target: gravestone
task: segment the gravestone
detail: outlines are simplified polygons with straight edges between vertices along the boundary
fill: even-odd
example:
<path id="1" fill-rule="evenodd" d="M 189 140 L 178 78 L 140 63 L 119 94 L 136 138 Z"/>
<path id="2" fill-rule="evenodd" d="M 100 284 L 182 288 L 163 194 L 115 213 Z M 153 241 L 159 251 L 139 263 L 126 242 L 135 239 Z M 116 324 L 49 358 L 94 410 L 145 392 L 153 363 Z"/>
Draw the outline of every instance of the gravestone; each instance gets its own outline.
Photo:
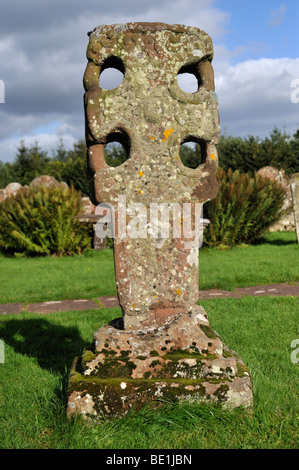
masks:
<path id="1" fill-rule="evenodd" d="M 30 188 L 34 188 L 38 189 L 40 187 L 51 188 L 55 188 L 60 186 L 62 184 L 64 188 L 65 183 L 59 183 L 54 177 L 47 175 L 41 175 L 36 177 L 35 177 L 31 182 L 29 186 Z"/>
<path id="2" fill-rule="evenodd" d="M 294 231 L 295 227 L 294 215 L 292 197 L 291 191 L 290 178 L 286 175 L 284 170 L 269 166 L 265 166 L 258 170 L 257 174 L 272 181 L 274 181 L 281 185 L 285 191 L 285 196 L 282 208 L 283 213 L 280 219 L 269 228 L 269 232 L 284 231 Z"/>
<path id="3" fill-rule="evenodd" d="M 1 202 L 6 199 L 6 198 L 11 196 L 15 196 L 20 189 L 22 188 L 21 184 L 17 183 L 18 182 L 13 182 L 9 184 L 4 189 L 0 189 L 0 202 Z"/>
<path id="4" fill-rule="evenodd" d="M 104 250 L 107 246 L 107 238 L 102 238 L 97 236 L 96 223 L 99 218 L 96 213 L 96 206 L 91 202 L 89 197 L 81 197 L 81 212 L 79 216 L 79 220 L 80 222 L 92 224 L 94 234 L 93 239 L 93 246 L 94 250 Z"/>
<path id="5" fill-rule="evenodd" d="M 216 147 L 220 132 L 217 97 L 215 93 L 212 62 L 213 48 L 211 38 L 199 28 L 159 23 L 130 23 L 120 25 L 100 26 L 91 31 L 87 53 L 88 63 L 84 74 L 86 134 L 89 164 L 92 175 L 90 193 L 92 202 L 101 206 L 111 219 L 110 229 L 114 238 L 114 258 L 116 282 L 123 316 L 98 329 L 93 335 L 93 346 L 74 361 L 69 380 L 68 399 L 68 414 L 78 413 L 91 417 L 111 417 L 125 414 L 133 407 L 138 410 L 151 401 L 159 405 L 161 399 L 173 401 L 220 402 L 229 407 L 252 406 L 252 390 L 249 372 L 237 353 L 229 350 L 209 323 L 206 312 L 198 304 L 198 258 L 201 205 L 217 195 L 218 185 L 215 175 L 218 161 Z M 181 144 L 188 141 L 200 143 L 201 161 L 196 169 L 186 168 L 179 157 Z M 105 160 L 104 149 L 106 144 L 114 141 L 122 143 L 130 157 L 118 167 L 109 167 Z M 122 83 L 116 89 L 104 90 L 99 85 L 99 74 L 108 67 L 118 68 L 124 75 Z M 198 92 L 186 93 L 178 86 L 177 75 L 185 72 L 194 74 L 198 81 Z"/>
<path id="6" fill-rule="evenodd" d="M 291 190 L 292 194 L 293 206 L 294 216 L 296 229 L 297 241 L 299 244 L 299 173 L 296 173 L 292 175 L 291 184 Z"/>

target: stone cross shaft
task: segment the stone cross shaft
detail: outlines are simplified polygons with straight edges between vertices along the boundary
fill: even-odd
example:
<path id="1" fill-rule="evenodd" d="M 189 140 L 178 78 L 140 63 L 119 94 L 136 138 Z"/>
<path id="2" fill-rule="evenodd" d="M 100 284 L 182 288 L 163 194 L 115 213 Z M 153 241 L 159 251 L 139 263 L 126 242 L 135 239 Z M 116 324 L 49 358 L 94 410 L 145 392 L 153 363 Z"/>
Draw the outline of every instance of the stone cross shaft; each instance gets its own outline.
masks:
<path id="1" fill-rule="evenodd" d="M 154 325 L 159 326 L 182 313 L 192 313 L 197 301 L 198 283 L 198 232 L 193 236 L 196 210 L 205 202 L 215 197 L 219 188 L 215 175 L 218 163 L 216 147 L 220 132 L 217 97 L 214 90 L 214 80 L 211 62 L 213 55 L 212 41 L 207 34 L 198 28 L 158 23 L 129 23 L 121 25 L 100 26 L 91 31 L 87 54 L 88 62 L 84 76 L 85 98 L 86 136 L 89 167 L 91 171 L 91 197 L 94 204 L 109 203 L 115 212 L 114 255 L 116 279 L 120 304 L 122 308 L 125 330 L 137 329 Z M 180 145 L 189 141 L 200 144 L 202 161 L 195 170 L 184 166 L 180 158 Z M 111 167 L 105 162 L 104 151 L 105 145 L 110 142 L 119 142 L 125 147 L 129 158 L 118 167 Z M 101 88 L 99 78 L 102 71 L 112 66 L 125 74 L 122 82 L 116 89 L 106 90 Z M 177 81 L 178 73 L 193 73 L 198 81 L 198 90 L 194 93 L 187 93 L 181 90 Z M 158 209 L 162 225 L 165 219 L 166 210 L 172 221 L 176 213 L 175 223 L 166 239 L 157 231 L 153 217 L 154 209 Z M 184 226 L 184 214 L 183 208 L 189 205 L 192 216 L 191 223 Z M 136 230 L 136 217 L 138 213 L 138 236 L 130 236 L 132 225 Z"/>

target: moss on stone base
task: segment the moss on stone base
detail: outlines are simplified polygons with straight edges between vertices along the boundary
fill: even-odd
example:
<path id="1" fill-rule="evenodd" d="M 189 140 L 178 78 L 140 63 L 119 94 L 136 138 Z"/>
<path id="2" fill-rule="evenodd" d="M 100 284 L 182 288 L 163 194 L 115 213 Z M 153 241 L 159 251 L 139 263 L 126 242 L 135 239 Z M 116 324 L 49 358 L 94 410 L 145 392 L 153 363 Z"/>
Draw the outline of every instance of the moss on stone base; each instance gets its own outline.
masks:
<path id="1" fill-rule="evenodd" d="M 238 362 L 236 363 L 237 367 L 237 377 L 243 378 L 241 377 L 249 376 L 250 374 L 248 368 L 242 363 Z"/>
<path id="2" fill-rule="evenodd" d="M 142 379 L 122 378 L 102 378 L 82 375 L 73 368 L 70 375 L 68 392 L 69 400 L 69 407 L 73 408 L 72 412 L 80 412 L 86 416 L 90 414 L 84 411 L 84 400 L 92 401 L 92 411 L 89 416 L 102 417 L 124 416 L 133 406 L 135 411 L 140 410 L 150 402 L 159 407 L 164 401 L 175 402 L 189 401 L 198 402 L 206 401 L 221 402 L 226 401 L 226 393 L 229 387 L 225 380 L 215 379 L 209 382 L 219 386 L 211 397 L 206 391 L 207 382 L 206 379 L 188 379 L 176 378 L 168 379 L 146 378 Z"/>
<path id="3" fill-rule="evenodd" d="M 219 338 L 219 336 L 211 327 L 206 325 L 200 324 L 200 327 L 205 334 L 209 339 L 215 339 Z"/>

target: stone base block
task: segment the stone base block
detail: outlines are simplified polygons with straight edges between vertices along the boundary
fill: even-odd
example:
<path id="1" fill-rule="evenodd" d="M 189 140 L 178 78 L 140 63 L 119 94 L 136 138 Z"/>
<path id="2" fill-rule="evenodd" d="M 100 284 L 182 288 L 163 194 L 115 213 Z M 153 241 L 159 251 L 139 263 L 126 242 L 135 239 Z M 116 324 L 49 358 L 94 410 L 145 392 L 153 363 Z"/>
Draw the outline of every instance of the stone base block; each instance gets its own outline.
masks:
<path id="1" fill-rule="evenodd" d="M 232 408 L 241 406 L 247 408 L 252 406 L 252 388 L 250 374 L 238 354 L 230 350 L 224 345 L 216 332 L 210 326 L 205 312 L 202 307 L 196 306 L 192 312 L 182 313 L 161 327 L 157 327 L 137 330 L 122 330 L 122 319 L 117 319 L 94 333 L 92 350 L 85 350 L 81 356 L 75 360 L 70 374 L 68 394 L 68 415 L 79 413 L 86 417 L 102 418 L 123 416 L 133 408 L 137 411 L 152 402 L 158 405 L 166 401 L 177 402 L 201 402 L 220 403 L 227 407 Z"/>

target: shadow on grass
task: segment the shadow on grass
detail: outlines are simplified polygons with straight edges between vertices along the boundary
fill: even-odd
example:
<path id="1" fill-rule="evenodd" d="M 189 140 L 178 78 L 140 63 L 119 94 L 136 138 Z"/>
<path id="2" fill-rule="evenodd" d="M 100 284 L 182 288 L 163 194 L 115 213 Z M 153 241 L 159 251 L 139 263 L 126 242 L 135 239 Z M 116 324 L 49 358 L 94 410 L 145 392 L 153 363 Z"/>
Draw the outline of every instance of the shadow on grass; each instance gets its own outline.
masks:
<path id="1" fill-rule="evenodd" d="M 296 245 L 298 241 L 294 240 L 290 240 L 280 239 L 278 238 L 276 239 L 260 238 L 251 243 L 253 245 L 266 245 L 279 246 Z"/>
<path id="2" fill-rule="evenodd" d="M 0 328 L 0 337 L 7 344 L 14 348 L 15 352 L 36 358 L 40 367 L 52 371 L 64 374 L 67 368 L 69 370 L 76 356 L 82 353 L 83 349 L 90 346 L 89 342 L 84 341 L 80 335 L 77 327 L 70 327 L 54 324 L 43 318 L 40 319 L 24 319 L 20 320 L 16 319 L 10 320 L 3 322 Z"/>

